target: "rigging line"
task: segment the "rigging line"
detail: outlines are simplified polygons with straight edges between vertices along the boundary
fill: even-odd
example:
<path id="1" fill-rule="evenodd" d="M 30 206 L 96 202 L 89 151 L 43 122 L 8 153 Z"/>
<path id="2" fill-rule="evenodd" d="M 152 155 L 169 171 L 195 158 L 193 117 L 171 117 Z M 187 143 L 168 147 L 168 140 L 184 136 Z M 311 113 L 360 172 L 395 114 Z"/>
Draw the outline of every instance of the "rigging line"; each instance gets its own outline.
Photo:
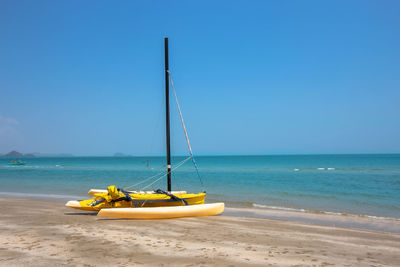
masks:
<path id="1" fill-rule="evenodd" d="M 151 180 L 151 179 L 163 174 L 165 172 L 163 171 L 160 172 L 154 175 L 149 177 L 144 180 L 132 185 L 125 187 L 124 188 L 124 189 L 128 189 L 132 187 L 136 186 L 145 182 L 149 180 Z M 160 169 L 164 169 L 162 168 L 157 168 Z"/>
<path id="2" fill-rule="evenodd" d="M 124 188 L 124 189 L 128 189 L 143 183 L 152 179 L 160 175 L 161 175 L 162 175 L 159 179 L 158 180 L 163 177 L 165 177 L 166 174 L 163 175 L 164 171 L 161 172 L 155 175 L 149 177 L 144 180 L 132 185 L 125 187 Z M 190 157 L 187 158 L 177 164 L 177 166 L 172 169 L 175 170 L 177 168 L 182 165 L 182 163 L 186 162 Z"/>
<path id="3" fill-rule="evenodd" d="M 184 122 L 182 113 L 180 107 L 176 92 L 173 83 L 172 76 L 170 71 L 168 71 L 170 75 L 169 75 L 171 86 L 172 87 L 175 98 L 179 113 L 181 121 L 185 135 L 189 151 L 193 163 L 198 177 L 200 181 L 202 188 L 203 192 L 204 190 L 204 185 L 201 177 L 196 163 L 194 159 L 190 143 L 186 128 Z"/>
<path id="4" fill-rule="evenodd" d="M 190 155 L 189 157 L 179 163 L 172 169 L 171 169 L 170 173 L 171 172 L 175 170 L 181 166 L 185 163 L 191 158 L 192 158 Z M 153 182 L 146 186 L 140 189 L 141 190 L 142 190 L 152 185 L 157 182 L 161 179 L 165 177 L 168 173 L 168 172 L 166 173 Z"/>
<path id="5" fill-rule="evenodd" d="M 124 188 L 124 189 L 128 189 L 136 186 L 143 183 L 156 177 L 164 173 L 164 171 L 161 171 L 163 172 L 158 173 L 155 175 L 149 177 L 144 180 L 132 185 L 125 187 Z"/>
<path id="6" fill-rule="evenodd" d="M 163 175 L 156 180 L 146 186 L 141 188 L 140 191 L 144 190 L 145 189 L 157 182 L 163 178 L 167 175 L 167 173 Z"/>
<path id="7" fill-rule="evenodd" d="M 185 136 L 187 143 L 190 155 L 193 156 L 193 155 L 191 147 L 188 136 L 184 122 L 180 107 L 176 93 L 173 83 L 171 75 L 170 71 L 169 74 L 171 86 L 173 90 L 174 94 L 178 109 L 180 117 L 180 118 L 183 128 L 185 135 Z"/>
<path id="8" fill-rule="evenodd" d="M 205 188 L 201 177 L 199 173 L 199 172 L 196 161 L 195 161 L 194 157 L 192 157 L 192 161 L 195 167 L 197 175 L 200 181 L 201 185 L 203 191 L 205 192 Z"/>
<path id="9" fill-rule="evenodd" d="M 172 169 L 171 169 L 170 173 L 171 172 L 175 170 L 181 166 L 185 163 L 190 159 L 192 158 L 190 155 L 189 157 L 185 159 L 179 163 Z M 169 173 L 167 172 L 156 180 L 144 187 L 139 190 L 143 190 L 149 187 L 157 182 L 163 178 Z"/>

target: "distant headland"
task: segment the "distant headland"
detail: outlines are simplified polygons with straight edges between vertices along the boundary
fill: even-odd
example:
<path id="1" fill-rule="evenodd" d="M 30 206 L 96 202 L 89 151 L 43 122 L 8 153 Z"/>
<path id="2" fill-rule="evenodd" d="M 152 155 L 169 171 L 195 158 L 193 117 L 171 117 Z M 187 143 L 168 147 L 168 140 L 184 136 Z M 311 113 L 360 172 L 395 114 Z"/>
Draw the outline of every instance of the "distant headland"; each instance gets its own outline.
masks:
<path id="1" fill-rule="evenodd" d="M 4 154 L 0 153 L 0 158 L 45 158 L 52 157 L 56 158 L 56 157 L 60 158 L 75 157 L 75 155 L 64 153 L 55 154 L 49 153 L 40 153 L 36 152 L 32 153 L 22 153 L 14 150 Z M 132 157 L 132 155 L 125 154 L 120 152 L 117 152 L 112 155 L 114 157 Z"/>
<path id="2" fill-rule="evenodd" d="M 6 154 L 1 156 L 1 157 L 8 158 L 33 158 L 36 156 L 32 153 L 29 153 L 25 154 L 15 151 L 10 151 L 10 152 Z"/>
<path id="3" fill-rule="evenodd" d="M 37 153 L 22 153 L 14 150 L 12 151 L 11 151 L 6 154 L 0 154 L 0 157 L 5 158 L 28 158 L 45 157 L 74 157 L 74 155 L 68 154 L 62 153 L 64 154 L 55 154 Z"/>

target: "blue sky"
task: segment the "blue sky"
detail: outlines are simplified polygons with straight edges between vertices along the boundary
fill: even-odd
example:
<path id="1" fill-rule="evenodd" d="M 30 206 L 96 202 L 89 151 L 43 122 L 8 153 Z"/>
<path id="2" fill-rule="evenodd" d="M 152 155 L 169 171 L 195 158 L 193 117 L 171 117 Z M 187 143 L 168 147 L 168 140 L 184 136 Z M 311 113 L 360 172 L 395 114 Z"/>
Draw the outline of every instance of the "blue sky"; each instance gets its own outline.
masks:
<path id="1" fill-rule="evenodd" d="M 3 1 L 0 6 L 0 154 L 14 149 L 22 152 L 69 153 L 80 155 L 107 155 L 120 152 L 136 155 L 163 154 L 165 149 L 163 115 L 164 104 L 163 37 L 168 36 L 170 40 L 170 61 L 173 78 L 195 154 L 377 153 L 400 153 L 400 2 L 396 1 L 114 1 Z M 179 155 L 187 151 L 176 107 L 172 111 L 172 152 Z"/>

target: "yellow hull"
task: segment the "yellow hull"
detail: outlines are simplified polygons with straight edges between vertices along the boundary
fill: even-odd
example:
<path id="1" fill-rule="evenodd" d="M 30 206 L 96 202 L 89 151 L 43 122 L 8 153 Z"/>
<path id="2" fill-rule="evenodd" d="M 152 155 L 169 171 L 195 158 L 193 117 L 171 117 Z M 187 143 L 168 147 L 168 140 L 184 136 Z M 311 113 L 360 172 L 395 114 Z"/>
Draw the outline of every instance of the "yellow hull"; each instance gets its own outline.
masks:
<path id="1" fill-rule="evenodd" d="M 204 204 L 191 206 L 167 207 L 161 207 L 139 208 L 119 208 L 103 209 L 96 215 L 100 217 L 113 218 L 136 219 L 163 219 L 185 217 L 207 216 L 211 216 L 221 214 L 224 210 L 224 203 L 214 203 L 210 204 Z"/>
<path id="2" fill-rule="evenodd" d="M 177 206 L 183 206 L 186 204 L 184 202 L 171 199 L 171 197 L 164 194 L 150 193 L 129 193 L 130 197 L 135 201 L 127 201 L 109 202 L 105 201 L 97 205 L 93 205 L 94 202 L 102 199 L 107 193 L 100 192 L 102 193 L 96 193 L 93 198 L 85 200 L 77 201 L 68 201 L 65 206 L 77 209 L 89 211 L 97 211 L 103 209 L 117 208 L 146 207 L 154 207 Z M 191 194 L 183 193 L 181 194 L 173 194 L 177 197 L 185 200 L 188 205 L 195 205 L 204 204 L 205 197 L 206 193 L 201 193 Z"/>

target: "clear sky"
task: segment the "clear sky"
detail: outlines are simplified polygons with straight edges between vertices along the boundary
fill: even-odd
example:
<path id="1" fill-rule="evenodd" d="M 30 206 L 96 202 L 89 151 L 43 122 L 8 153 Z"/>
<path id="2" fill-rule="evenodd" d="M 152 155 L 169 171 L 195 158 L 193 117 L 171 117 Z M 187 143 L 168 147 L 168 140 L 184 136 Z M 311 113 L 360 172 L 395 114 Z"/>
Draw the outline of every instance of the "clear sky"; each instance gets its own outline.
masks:
<path id="1" fill-rule="evenodd" d="M 170 61 L 173 78 L 195 154 L 358 153 L 400 153 L 400 1 L 196 1 L 29 1 L 1 0 L 0 5 L 0 154 L 16 149 L 21 152 L 70 153 L 77 155 L 108 155 L 118 152 L 136 155 L 165 153 L 163 112 L 164 108 L 163 37 L 168 36 L 170 40 Z M 187 151 L 176 107 L 172 112 L 172 152 L 179 155 Z"/>

